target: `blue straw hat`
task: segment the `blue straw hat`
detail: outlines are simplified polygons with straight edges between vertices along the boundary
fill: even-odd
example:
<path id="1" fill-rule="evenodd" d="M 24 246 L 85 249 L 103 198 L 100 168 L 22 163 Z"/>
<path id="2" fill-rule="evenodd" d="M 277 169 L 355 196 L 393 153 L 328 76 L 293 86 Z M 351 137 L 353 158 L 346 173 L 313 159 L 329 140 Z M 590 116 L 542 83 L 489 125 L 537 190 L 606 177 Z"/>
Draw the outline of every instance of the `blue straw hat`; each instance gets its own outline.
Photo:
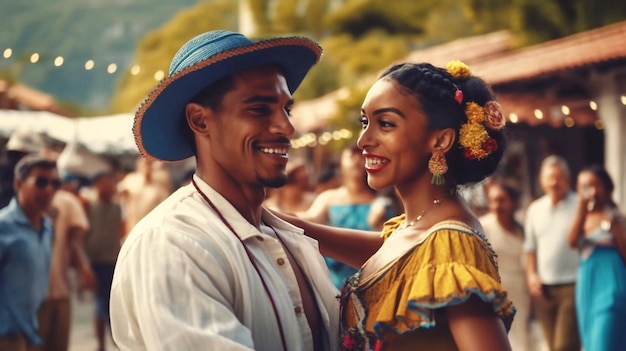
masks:
<path id="1" fill-rule="evenodd" d="M 194 155 L 184 111 L 187 103 L 203 89 L 222 78 L 254 66 L 269 64 L 281 65 L 290 93 L 294 92 L 314 64 L 318 62 L 322 52 L 321 47 L 310 39 L 303 37 L 282 37 L 254 42 L 240 33 L 219 30 L 204 33 L 195 37 L 182 46 L 172 60 L 169 71 L 169 76 L 162 80 L 141 105 L 135 115 L 133 131 L 139 151 L 147 158 L 165 161 L 178 161 Z"/>

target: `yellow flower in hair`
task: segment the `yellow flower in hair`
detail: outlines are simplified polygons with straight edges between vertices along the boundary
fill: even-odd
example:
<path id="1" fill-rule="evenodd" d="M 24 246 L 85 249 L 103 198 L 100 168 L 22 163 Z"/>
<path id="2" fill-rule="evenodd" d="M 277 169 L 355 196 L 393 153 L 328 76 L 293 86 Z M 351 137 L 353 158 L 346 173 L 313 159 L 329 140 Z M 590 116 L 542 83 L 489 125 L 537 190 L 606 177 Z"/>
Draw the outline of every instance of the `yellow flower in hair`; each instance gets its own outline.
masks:
<path id="1" fill-rule="evenodd" d="M 484 142 L 489 138 L 489 135 L 482 124 L 469 122 L 461 126 L 459 133 L 459 143 L 465 148 L 471 152 L 471 154 L 474 158 L 481 159 L 489 155 L 484 151 L 482 147 Z"/>
<path id="2" fill-rule="evenodd" d="M 484 122 L 486 118 L 485 114 L 485 110 L 481 106 L 474 102 L 469 102 L 466 106 L 465 113 L 469 121 L 475 123 L 480 123 Z"/>
<path id="3" fill-rule="evenodd" d="M 469 77 L 472 73 L 470 68 L 464 63 L 458 60 L 453 60 L 455 61 L 450 61 L 446 66 L 446 70 L 454 77 L 458 79 L 464 79 Z"/>

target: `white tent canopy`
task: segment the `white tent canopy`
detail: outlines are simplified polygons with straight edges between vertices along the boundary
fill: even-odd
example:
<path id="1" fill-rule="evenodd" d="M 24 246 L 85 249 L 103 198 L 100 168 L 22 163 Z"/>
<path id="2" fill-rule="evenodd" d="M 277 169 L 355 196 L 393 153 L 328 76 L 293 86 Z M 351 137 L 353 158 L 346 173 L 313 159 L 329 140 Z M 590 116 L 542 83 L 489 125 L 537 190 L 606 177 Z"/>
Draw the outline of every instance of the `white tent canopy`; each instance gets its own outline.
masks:
<path id="1" fill-rule="evenodd" d="M 22 129 L 29 129 L 34 132 L 42 134 L 67 144 L 75 143 L 83 146 L 90 151 L 97 154 L 115 155 L 120 154 L 138 154 L 132 132 L 133 114 L 123 114 L 95 117 L 69 118 L 43 111 L 0 110 L 0 135 L 8 139 L 15 130 Z"/>

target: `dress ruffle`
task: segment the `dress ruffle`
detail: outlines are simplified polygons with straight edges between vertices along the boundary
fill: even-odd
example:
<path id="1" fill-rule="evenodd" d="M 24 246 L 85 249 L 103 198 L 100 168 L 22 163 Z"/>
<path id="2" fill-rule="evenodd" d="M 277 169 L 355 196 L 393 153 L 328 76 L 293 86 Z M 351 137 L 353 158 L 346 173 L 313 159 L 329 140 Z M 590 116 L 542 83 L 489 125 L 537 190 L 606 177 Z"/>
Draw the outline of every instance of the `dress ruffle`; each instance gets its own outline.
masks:
<path id="1" fill-rule="evenodd" d="M 368 290 L 368 296 L 376 297 L 376 301 L 365 301 L 369 306 L 366 319 L 365 330 L 373 330 L 379 339 L 384 332 L 392 331 L 401 334 L 420 328 L 434 327 L 436 323 L 435 316 L 436 309 L 461 304 L 466 301 L 473 295 L 490 304 L 503 321 L 508 331 L 514 315 L 515 309 L 506 292 L 500 283 L 495 254 L 482 235 L 466 227 L 466 230 L 446 229 L 439 229 L 420 245 L 412 250 L 396 264 L 371 283 L 358 288 L 357 292 L 362 289 Z"/>

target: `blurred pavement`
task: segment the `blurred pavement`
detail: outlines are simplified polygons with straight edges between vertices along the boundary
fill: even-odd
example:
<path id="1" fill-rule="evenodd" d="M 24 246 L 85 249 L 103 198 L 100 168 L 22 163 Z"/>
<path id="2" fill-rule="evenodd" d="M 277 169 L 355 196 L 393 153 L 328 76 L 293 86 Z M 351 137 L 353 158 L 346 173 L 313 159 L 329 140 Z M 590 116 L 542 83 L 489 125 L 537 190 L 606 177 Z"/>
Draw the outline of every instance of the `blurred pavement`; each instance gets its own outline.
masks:
<path id="1" fill-rule="evenodd" d="M 85 292 L 81 300 L 74 296 L 72 300 L 72 321 L 69 351 L 97 351 L 97 342 L 93 325 L 93 320 L 95 308 L 95 300 L 91 292 Z M 113 343 L 110 333 L 110 329 L 107 329 L 106 351 L 119 351 Z"/>

